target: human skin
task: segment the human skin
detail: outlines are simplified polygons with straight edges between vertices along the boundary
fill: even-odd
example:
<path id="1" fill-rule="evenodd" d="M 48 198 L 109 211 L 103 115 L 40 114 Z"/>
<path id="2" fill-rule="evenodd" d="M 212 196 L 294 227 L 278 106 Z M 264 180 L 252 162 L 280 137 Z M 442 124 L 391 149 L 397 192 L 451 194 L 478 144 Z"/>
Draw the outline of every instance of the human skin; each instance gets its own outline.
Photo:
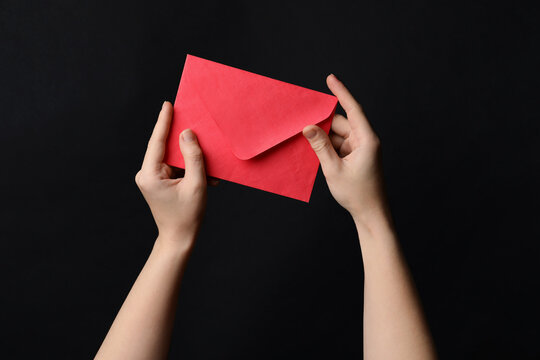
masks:
<path id="1" fill-rule="evenodd" d="M 148 145 L 141 169 L 135 176 L 135 180 L 150 208 L 158 229 L 158 236 L 148 259 L 122 306 L 96 356 L 95 359 L 163 359 L 167 357 L 179 290 L 186 263 L 193 247 L 206 206 L 207 183 L 215 183 L 214 179 L 206 179 L 203 156 L 195 134 L 189 129 L 183 131 L 179 138 L 179 145 L 185 161 L 185 173 L 180 178 L 181 172 L 163 163 L 166 142 L 174 108 L 169 102 L 165 102 L 162 108 Z"/>
<path id="2" fill-rule="evenodd" d="M 330 136 L 315 125 L 307 126 L 302 132 L 319 158 L 330 191 L 339 204 L 349 211 L 355 223 L 363 256 L 365 274 L 364 291 L 364 359 L 436 359 L 435 351 L 414 285 L 400 249 L 384 194 L 380 161 L 380 143 L 359 105 L 346 88 L 334 75 L 327 77 L 327 85 L 337 98 L 348 116 L 336 115 L 333 120 Z M 206 204 L 207 184 L 213 184 L 217 180 L 206 178 L 203 155 L 194 133 L 188 129 L 180 134 L 179 145 L 186 164 L 184 176 L 162 162 L 173 110 L 172 105 L 165 101 L 153 131 L 141 169 L 134 178 L 149 206 L 158 228 L 159 233 L 150 256 L 122 306 L 97 354 L 95 359 L 163 359 L 167 357 L 181 279 L 199 229 Z"/>
<path id="3" fill-rule="evenodd" d="M 308 126 L 302 131 L 320 160 L 322 169 L 330 190 L 336 201 L 350 213 L 356 226 L 363 258 L 365 279 L 364 284 L 364 320 L 363 327 L 364 359 L 435 359 L 436 355 L 432 340 L 415 287 L 400 248 L 392 223 L 390 212 L 385 198 L 380 157 L 380 141 L 372 129 L 361 107 L 344 85 L 333 74 L 327 77 L 327 86 L 337 97 L 347 116 L 337 115 L 333 118 L 332 130 L 329 136 L 321 129 L 314 125 Z"/>

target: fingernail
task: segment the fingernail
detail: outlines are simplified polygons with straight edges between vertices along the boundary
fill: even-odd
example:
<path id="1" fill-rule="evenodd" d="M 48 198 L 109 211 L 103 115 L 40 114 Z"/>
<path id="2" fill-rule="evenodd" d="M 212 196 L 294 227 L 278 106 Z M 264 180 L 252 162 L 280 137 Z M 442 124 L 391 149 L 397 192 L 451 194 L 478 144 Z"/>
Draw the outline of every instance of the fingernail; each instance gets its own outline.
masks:
<path id="1" fill-rule="evenodd" d="M 306 138 L 310 139 L 314 138 L 317 132 L 315 129 L 311 129 L 309 130 L 304 134 Z"/>
<path id="2" fill-rule="evenodd" d="M 168 101 L 164 101 L 162 105 L 162 110 L 164 108 L 167 102 Z"/>
<path id="3" fill-rule="evenodd" d="M 339 80 L 335 74 L 331 73 L 330 76 L 333 76 L 336 80 L 340 81 Z"/>
<path id="4" fill-rule="evenodd" d="M 190 129 L 186 129 L 182 134 L 183 141 L 190 142 L 194 140 L 194 137 L 193 133 Z"/>

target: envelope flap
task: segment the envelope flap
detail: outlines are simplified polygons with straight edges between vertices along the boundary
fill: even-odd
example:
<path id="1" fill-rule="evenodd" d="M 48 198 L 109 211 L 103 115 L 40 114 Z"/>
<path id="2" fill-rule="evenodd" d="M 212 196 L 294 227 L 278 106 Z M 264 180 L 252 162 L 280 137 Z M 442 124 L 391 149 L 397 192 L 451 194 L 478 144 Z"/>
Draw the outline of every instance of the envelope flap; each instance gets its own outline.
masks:
<path id="1" fill-rule="evenodd" d="M 318 123 L 328 118 L 337 106 L 337 97 L 284 82 L 197 57 L 188 54 L 183 73 L 195 88 L 213 119 L 230 145 L 232 152 L 240 159 L 249 159 L 265 151 L 302 131 L 305 126 Z"/>

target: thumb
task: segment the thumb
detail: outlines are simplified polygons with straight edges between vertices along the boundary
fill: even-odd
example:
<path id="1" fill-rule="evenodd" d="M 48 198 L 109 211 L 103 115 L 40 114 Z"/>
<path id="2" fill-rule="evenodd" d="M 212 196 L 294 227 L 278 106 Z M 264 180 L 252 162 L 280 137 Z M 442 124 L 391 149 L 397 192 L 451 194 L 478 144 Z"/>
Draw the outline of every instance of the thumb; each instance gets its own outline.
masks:
<path id="1" fill-rule="evenodd" d="M 319 127 L 315 125 L 307 125 L 303 130 L 303 134 L 306 138 L 319 159 L 322 169 L 325 174 L 332 169 L 338 165 L 340 160 L 341 160 L 335 151 L 329 138 L 327 134 Z"/>
<path id="2" fill-rule="evenodd" d="M 180 146 L 180 150 L 184 159 L 185 165 L 185 174 L 184 178 L 195 183 L 204 183 L 206 179 L 203 156 L 203 154 L 195 134 L 191 129 L 185 129 L 180 135 L 179 140 Z"/>

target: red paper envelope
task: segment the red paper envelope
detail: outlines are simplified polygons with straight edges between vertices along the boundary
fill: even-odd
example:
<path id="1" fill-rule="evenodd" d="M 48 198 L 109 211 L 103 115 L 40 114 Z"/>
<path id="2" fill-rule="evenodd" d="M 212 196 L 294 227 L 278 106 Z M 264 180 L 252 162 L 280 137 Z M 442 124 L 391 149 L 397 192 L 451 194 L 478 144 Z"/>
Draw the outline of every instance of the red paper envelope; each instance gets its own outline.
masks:
<path id="1" fill-rule="evenodd" d="M 204 154 L 207 175 L 308 202 L 311 194 L 319 164 L 318 159 L 301 132 L 308 124 L 317 124 L 328 133 L 337 103 L 336 97 L 193 56 L 187 55 L 174 107 L 174 113 L 164 162 L 175 167 L 184 168 L 184 162 L 178 144 L 179 134 L 188 127 L 195 132 Z"/>

